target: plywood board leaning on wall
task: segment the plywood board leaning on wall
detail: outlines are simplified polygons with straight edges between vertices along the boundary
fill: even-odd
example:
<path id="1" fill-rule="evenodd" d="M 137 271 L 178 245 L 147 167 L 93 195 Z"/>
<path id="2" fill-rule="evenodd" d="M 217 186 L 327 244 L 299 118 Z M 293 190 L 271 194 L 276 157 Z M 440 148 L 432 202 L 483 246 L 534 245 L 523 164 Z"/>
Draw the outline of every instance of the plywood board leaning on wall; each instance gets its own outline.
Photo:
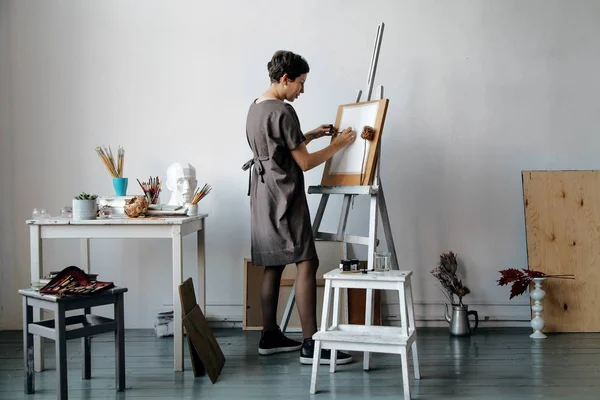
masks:
<path id="1" fill-rule="evenodd" d="M 548 274 L 575 274 L 575 280 L 553 279 L 546 280 L 543 285 L 546 295 L 543 301 L 543 318 L 546 322 L 546 327 L 542 332 L 600 332 L 600 315 L 597 311 L 597 298 L 600 293 L 600 171 L 522 171 L 528 263 L 529 269 L 539 270 Z"/>

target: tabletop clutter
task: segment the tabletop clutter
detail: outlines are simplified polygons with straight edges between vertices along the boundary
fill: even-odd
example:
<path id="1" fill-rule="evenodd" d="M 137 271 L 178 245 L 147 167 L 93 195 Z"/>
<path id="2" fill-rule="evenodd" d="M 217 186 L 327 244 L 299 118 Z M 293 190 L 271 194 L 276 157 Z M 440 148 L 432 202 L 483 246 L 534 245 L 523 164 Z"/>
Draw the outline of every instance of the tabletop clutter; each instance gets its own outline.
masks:
<path id="1" fill-rule="evenodd" d="M 211 186 L 207 183 L 201 187 L 197 187 L 195 168 L 188 164 L 185 167 L 179 163 L 174 163 L 169 166 L 166 181 L 153 174 L 143 180 L 135 178 L 141 190 L 141 194 L 128 194 L 128 178 L 124 176 L 125 154 L 124 148 L 119 146 L 115 154 L 110 146 L 97 146 L 95 150 L 112 179 L 115 195 L 101 196 L 83 192 L 72 198 L 72 205 L 63 207 L 59 217 L 76 220 L 84 220 L 114 218 L 176 217 L 198 216 L 198 205 L 212 190 Z M 32 214 L 32 219 L 46 219 L 51 217 L 46 209 L 35 208 Z M 160 200 L 165 188 L 171 194 L 171 198 L 166 205 Z"/>

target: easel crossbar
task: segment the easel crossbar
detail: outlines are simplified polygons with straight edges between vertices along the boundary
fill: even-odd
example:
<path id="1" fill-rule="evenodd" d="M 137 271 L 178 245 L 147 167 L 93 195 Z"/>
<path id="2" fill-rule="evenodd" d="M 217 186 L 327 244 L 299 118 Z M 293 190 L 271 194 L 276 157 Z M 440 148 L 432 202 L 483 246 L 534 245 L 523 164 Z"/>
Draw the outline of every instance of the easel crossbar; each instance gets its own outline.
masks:
<path id="1" fill-rule="evenodd" d="M 333 194 L 356 195 L 371 195 L 378 194 L 379 190 L 379 186 L 323 186 L 317 185 L 319 186 L 309 186 L 308 191 L 309 194 Z"/>
<path id="2" fill-rule="evenodd" d="M 338 239 L 338 235 L 334 233 L 322 232 L 318 232 L 316 238 L 317 239 L 326 241 L 330 241 L 343 242 L 351 244 L 368 245 L 369 243 L 369 237 L 350 235 L 344 235 L 343 239 L 341 240 Z"/>

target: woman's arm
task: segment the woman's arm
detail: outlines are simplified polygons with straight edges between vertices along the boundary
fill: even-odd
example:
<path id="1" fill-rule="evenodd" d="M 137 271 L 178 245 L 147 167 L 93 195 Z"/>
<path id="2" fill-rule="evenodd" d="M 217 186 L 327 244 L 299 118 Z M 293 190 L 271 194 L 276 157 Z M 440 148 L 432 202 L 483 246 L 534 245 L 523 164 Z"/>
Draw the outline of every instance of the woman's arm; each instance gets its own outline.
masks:
<path id="1" fill-rule="evenodd" d="M 342 149 L 355 140 L 356 136 L 355 132 L 353 132 L 351 128 L 347 128 L 335 138 L 331 144 L 319 151 L 312 153 L 308 153 L 305 142 L 301 144 L 291 151 L 292 156 L 300 168 L 305 172 L 321 164 L 329 159 L 337 152 Z"/>
<path id="2" fill-rule="evenodd" d="M 305 138 L 306 138 L 305 145 L 307 145 L 313 140 L 324 136 L 330 133 L 330 125 L 328 124 L 323 124 L 318 127 L 304 134 Z"/>

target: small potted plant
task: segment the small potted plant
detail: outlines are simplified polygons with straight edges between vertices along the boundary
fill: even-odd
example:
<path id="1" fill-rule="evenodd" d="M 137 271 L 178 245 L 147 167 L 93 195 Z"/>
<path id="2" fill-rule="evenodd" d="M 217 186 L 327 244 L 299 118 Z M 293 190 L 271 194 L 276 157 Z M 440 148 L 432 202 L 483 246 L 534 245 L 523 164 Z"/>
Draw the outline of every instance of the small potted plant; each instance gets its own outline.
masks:
<path id="1" fill-rule="evenodd" d="M 98 196 L 96 195 L 91 195 L 84 192 L 73 198 L 72 212 L 72 216 L 73 220 L 91 220 L 96 219 L 97 213 L 97 204 L 96 200 Z"/>

